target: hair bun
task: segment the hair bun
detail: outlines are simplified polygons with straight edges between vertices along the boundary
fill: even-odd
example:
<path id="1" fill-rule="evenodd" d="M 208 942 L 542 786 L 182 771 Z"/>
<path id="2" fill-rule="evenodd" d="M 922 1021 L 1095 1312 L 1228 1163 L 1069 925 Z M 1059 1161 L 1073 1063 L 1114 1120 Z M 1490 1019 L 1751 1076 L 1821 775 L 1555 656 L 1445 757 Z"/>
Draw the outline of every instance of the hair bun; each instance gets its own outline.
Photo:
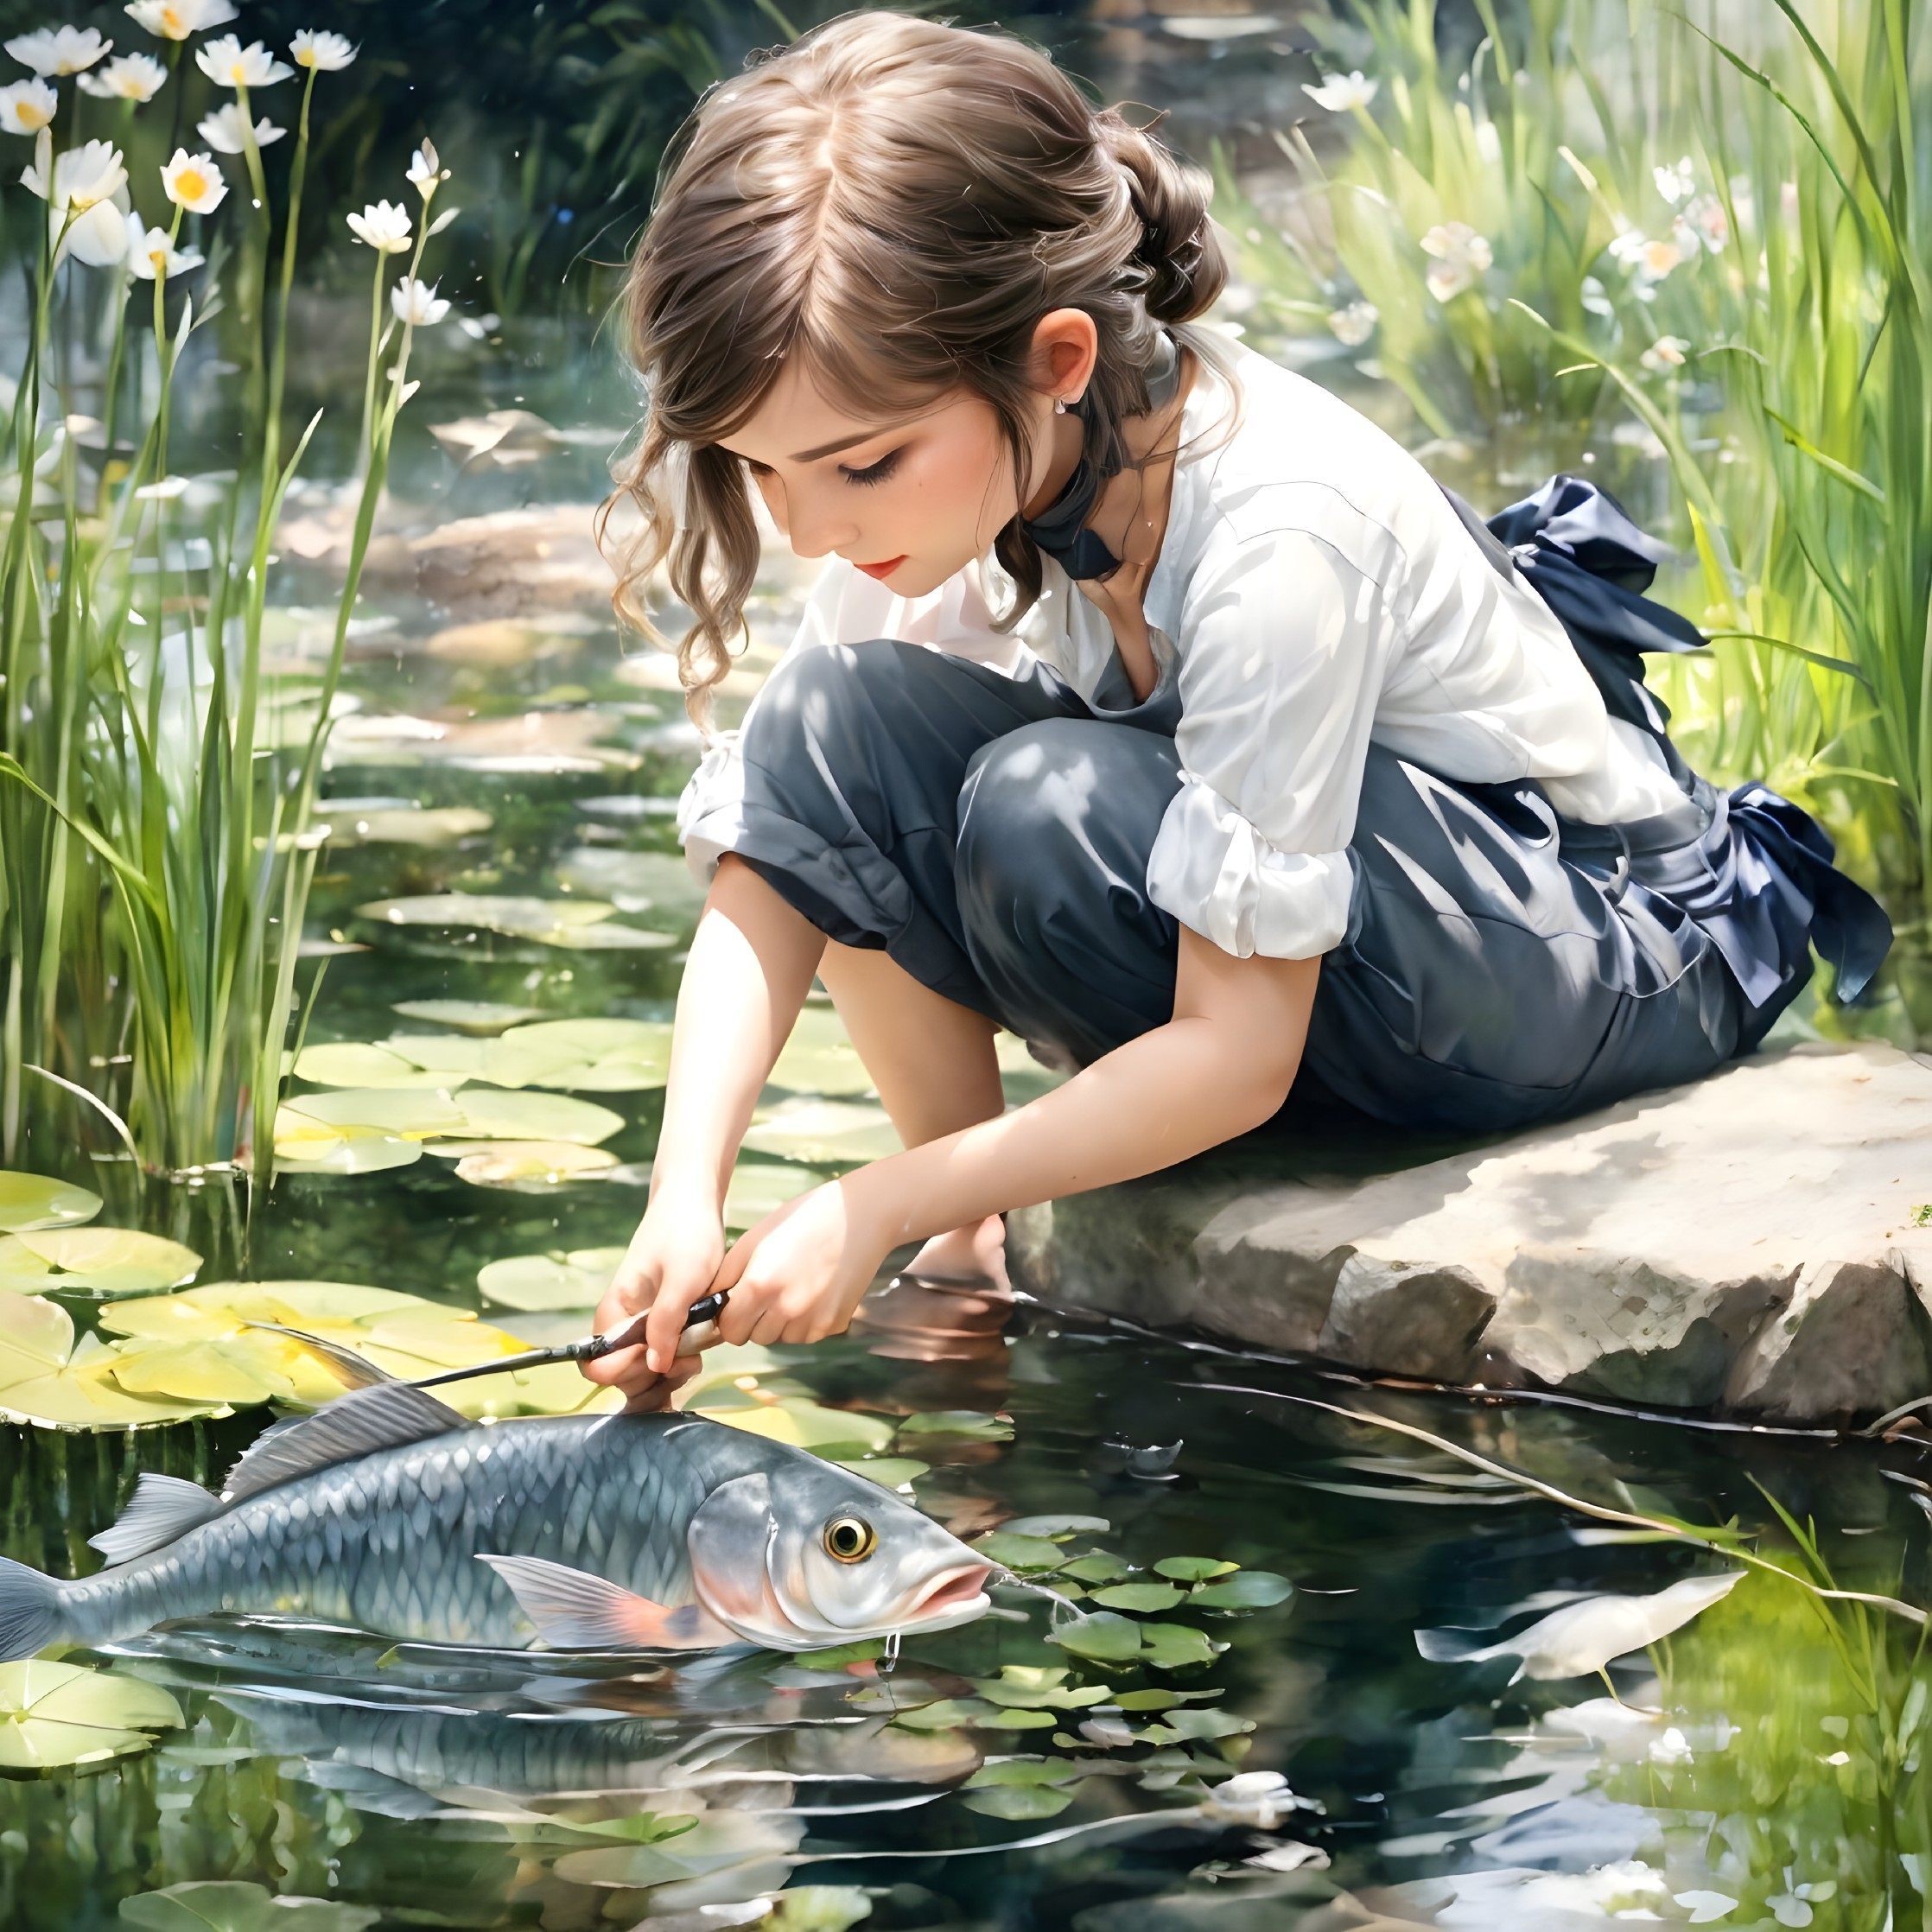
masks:
<path id="1" fill-rule="evenodd" d="M 1142 240 L 1131 259 L 1149 273 L 1145 301 L 1148 313 L 1160 322 L 1185 322 L 1208 310 L 1228 280 L 1228 263 L 1209 216 L 1212 182 L 1204 171 L 1181 161 L 1165 143 L 1127 122 L 1115 108 L 1096 116 L 1096 137 L 1127 175 L 1133 206 L 1143 226 Z"/>

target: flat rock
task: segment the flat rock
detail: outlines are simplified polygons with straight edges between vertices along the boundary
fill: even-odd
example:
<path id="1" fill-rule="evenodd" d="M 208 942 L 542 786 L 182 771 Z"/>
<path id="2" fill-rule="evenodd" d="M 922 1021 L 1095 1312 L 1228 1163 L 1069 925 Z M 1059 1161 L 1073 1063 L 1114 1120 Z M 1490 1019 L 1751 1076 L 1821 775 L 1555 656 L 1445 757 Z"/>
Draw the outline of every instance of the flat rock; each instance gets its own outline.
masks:
<path id="1" fill-rule="evenodd" d="M 1202 1170 L 1063 1201 L 1014 1218 L 1014 1261 L 1019 1279 L 1044 1300 L 1389 1375 L 1493 1387 L 1535 1386 L 1787 1424 L 1865 1418 L 1932 1392 L 1932 1060 L 1869 1042 L 1853 1046 L 1806 1045 L 1742 1061 L 1701 1083 L 1640 1096 L 1599 1113 L 1363 1179 L 1284 1179 Z M 1276 1156 L 1274 1172 L 1300 1164 L 1292 1152 Z"/>

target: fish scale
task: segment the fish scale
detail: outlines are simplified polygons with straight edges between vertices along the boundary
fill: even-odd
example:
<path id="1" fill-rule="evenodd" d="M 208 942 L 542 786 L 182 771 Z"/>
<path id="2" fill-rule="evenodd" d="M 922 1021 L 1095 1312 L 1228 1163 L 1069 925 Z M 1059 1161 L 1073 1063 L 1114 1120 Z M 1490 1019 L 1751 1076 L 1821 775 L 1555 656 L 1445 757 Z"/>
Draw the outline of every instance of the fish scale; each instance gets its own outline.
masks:
<path id="1" fill-rule="evenodd" d="M 441 1436 L 358 1459 L 251 1497 L 152 1557 L 137 1559 L 67 1591 L 76 1634 L 99 1642 L 207 1609 L 302 1614 L 433 1641 L 522 1647 L 535 1632 L 506 1586 L 475 1558 L 480 1554 L 512 1554 L 581 1564 L 586 1550 L 569 1526 L 594 1520 L 614 1505 L 613 1484 L 652 1534 L 624 1539 L 627 1586 L 654 1601 L 678 1605 L 692 1596 L 683 1530 L 715 1483 L 714 1456 L 686 1452 L 676 1420 L 663 1428 L 608 1430 L 609 1417 L 502 1422 L 487 1450 L 453 1455 L 453 1439 Z"/>

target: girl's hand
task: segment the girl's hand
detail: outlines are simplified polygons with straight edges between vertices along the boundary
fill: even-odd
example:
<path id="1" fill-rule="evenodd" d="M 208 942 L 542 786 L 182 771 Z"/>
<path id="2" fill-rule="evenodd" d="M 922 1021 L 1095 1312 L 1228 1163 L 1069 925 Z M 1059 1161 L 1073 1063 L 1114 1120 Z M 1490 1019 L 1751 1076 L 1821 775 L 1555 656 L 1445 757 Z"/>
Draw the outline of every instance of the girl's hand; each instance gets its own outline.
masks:
<path id="1" fill-rule="evenodd" d="M 669 1184 L 652 1200 L 610 1286 L 597 1307 L 594 1328 L 601 1334 L 626 1325 L 639 1312 L 649 1312 L 645 1344 L 625 1347 L 580 1366 L 588 1380 L 623 1389 L 632 1411 L 661 1409 L 678 1386 L 697 1371 L 699 1356 L 678 1353 L 684 1320 L 690 1306 L 711 1291 L 726 1249 L 721 1219 L 714 1205 L 693 1206 L 687 1189 Z"/>
<path id="2" fill-rule="evenodd" d="M 730 1291 L 718 1325 L 724 1339 L 734 1344 L 810 1343 L 846 1329 L 893 1242 L 859 1204 L 858 1192 L 846 1182 L 832 1182 L 800 1195 L 763 1220 L 734 1244 L 717 1272 L 715 1287 Z"/>

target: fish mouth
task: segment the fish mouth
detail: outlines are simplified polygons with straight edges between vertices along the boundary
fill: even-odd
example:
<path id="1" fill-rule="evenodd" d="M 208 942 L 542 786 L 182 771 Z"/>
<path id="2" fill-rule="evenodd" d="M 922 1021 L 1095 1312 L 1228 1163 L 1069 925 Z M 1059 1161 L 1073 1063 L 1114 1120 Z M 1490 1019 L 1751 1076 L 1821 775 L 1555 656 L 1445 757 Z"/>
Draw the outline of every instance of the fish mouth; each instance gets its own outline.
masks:
<path id="1" fill-rule="evenodd" d="M 905 1614 L 905 1622 L 924 1624 L 933 1618 L 951 1617 L 961 1621 L 960 1613 L 969 1612 L 984 1600 L 984 1587 L 991 1566 L 977 1561 L 942 1573 L 908 1608 Z"/>

